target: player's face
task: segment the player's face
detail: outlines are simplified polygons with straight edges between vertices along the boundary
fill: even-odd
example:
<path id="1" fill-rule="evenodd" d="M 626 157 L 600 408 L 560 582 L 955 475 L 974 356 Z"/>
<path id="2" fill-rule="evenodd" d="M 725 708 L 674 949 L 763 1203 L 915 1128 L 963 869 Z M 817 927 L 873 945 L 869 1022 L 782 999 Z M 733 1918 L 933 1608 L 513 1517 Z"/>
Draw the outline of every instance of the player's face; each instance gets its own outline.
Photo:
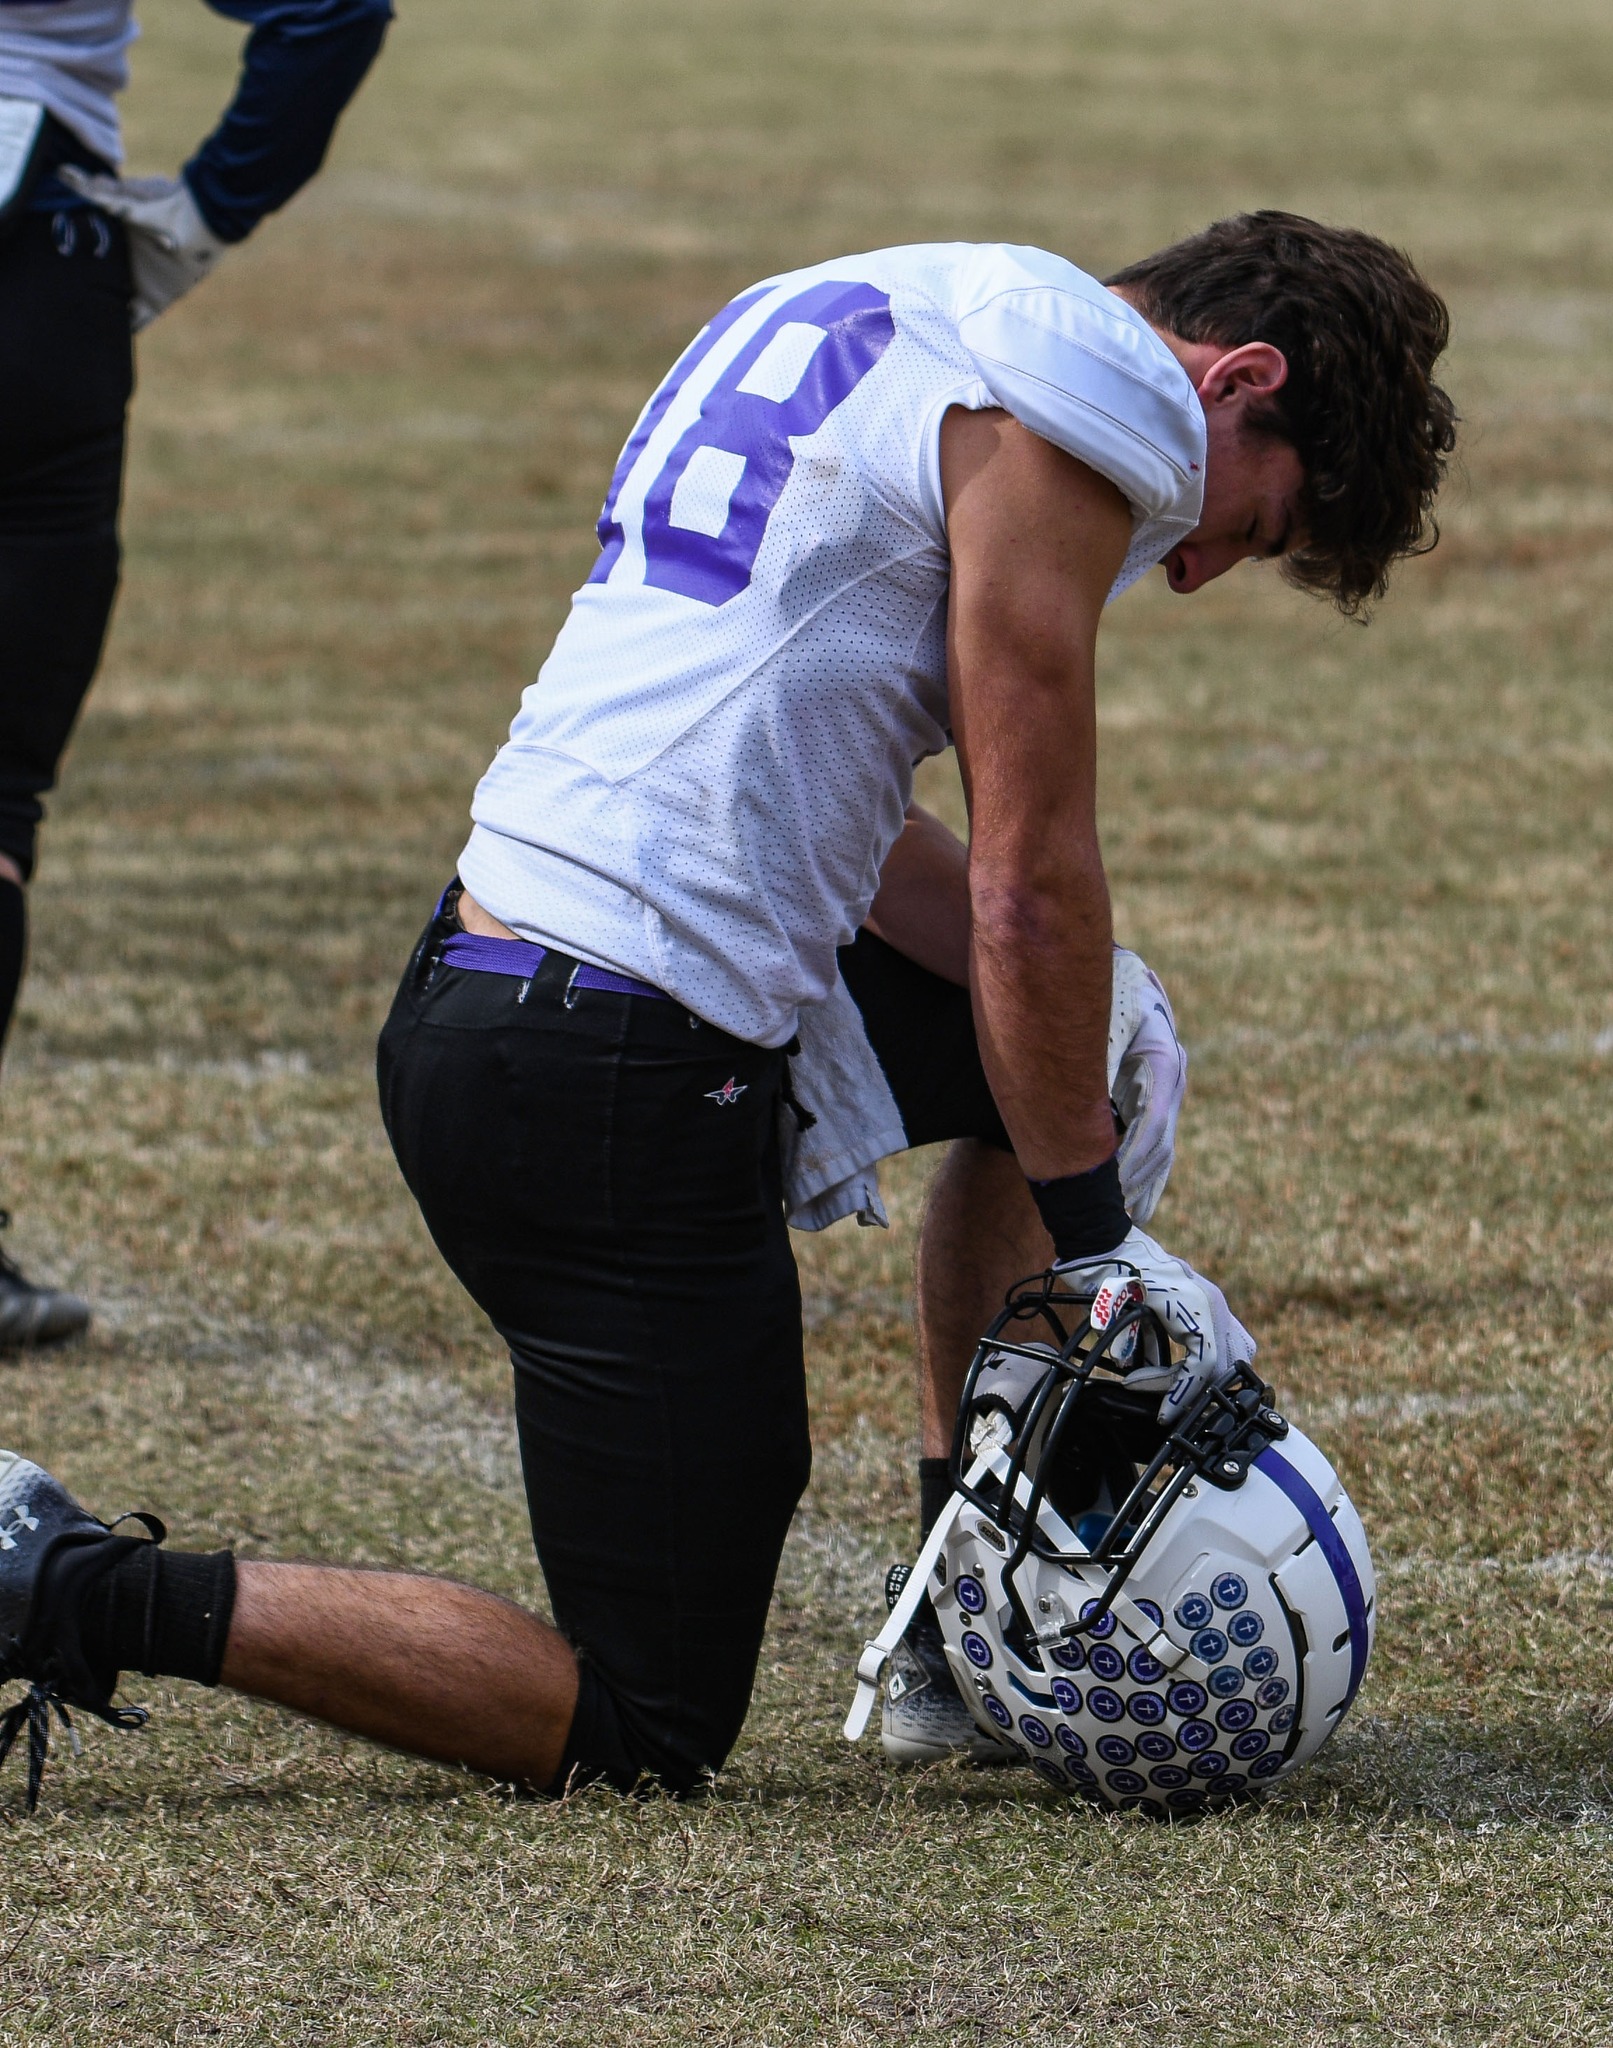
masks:
<path id="1" fill-rule="evenodd" d="M 1300 543 L 1299 504 L 1304 478 L 1298 455 L 1289 444 L 1247 430 L 1231 410 L 1206 409 L 1207 440 L 1203 510 L 1199 525 L 1163 559 L 1163 567 L 1172 590 L 1184 595 L 1197 590 L 1245 560 L 1276 558 Z"/>

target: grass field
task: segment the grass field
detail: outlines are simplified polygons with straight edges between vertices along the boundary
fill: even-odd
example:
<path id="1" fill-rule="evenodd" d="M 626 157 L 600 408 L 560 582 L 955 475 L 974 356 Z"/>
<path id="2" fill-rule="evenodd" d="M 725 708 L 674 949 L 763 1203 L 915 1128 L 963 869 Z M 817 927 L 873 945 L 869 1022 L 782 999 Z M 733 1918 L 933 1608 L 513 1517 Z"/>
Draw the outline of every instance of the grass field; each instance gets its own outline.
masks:
<path id="1" fill-rule="evenodd" d="M 155 1686 L 151 1729 L 58 1758 L 38 1819 L 22 1817 L 20 1772 L 0 1781 L 0 2045 L 173 2043 L 956 2044 L 1046 2048 L 1613 2041 L 1613 1388 L 1609 1382 L 1613 629 L 1613 13 L 1586 0 L 1115 5 L 1089 0 L 677 0 L 659 9 L 508 0 L 411 0 L 323 181 L 142 342 L 123 601 L 44 847 L 32 981 L 4 1083 L 3 1185 L 23 1257 L 95 1298 L 91 1339 L 49 1361 L 0 1364 L 0 1439 L 45 1458 L 97 1509 L 157 1509 L 184 1543 L 441 1569 L 537 1601 L 497 1343 L 437 1262 L 393 1168 L 374 1108 L 370 1051 L 396 972 L 461 843 L 469 793 L 593 556 L 591 525 L 618 444 L 649 387 L 708 312 L 753 278 L 851 248 L 937 237 L 1034 239 L 1101 270 L 1239 204 L 1288 204 L 1403 240 L 1453 302 L 1452 385 L 1469 425 L 1444 543 L 1361 632 L 1250 569 L 1186 603 L 1148 586 L 1118 606 L 1105 638 L 1103 810 L 1120 933 L 1166 976 L 1194 1060 L 1181 1163 L 1158 1229 L 1225 1283 L 1290 1411 L 1337 1459 L 1371 1530 L 1384 1586 L 1379 1654 L 1346 1733 L 1266 1806 L 1171 1830 L 1065 1806 L 1027 1775 L 899 1774 L 837 1733 L 883 1564 L 912 1545 L 909 1260 L 926 1159 L 893 1170 L 897 1229 L 804 1240 L 818 1473 L 789 1548 L 754 1717 L 710 1802 L 523 1804 L 236 1700 Z M 190 0 L 148 0 L 128 110 L 135 167 L 172 168 L 212 119 L 231 72 L 236 32 Z"/>

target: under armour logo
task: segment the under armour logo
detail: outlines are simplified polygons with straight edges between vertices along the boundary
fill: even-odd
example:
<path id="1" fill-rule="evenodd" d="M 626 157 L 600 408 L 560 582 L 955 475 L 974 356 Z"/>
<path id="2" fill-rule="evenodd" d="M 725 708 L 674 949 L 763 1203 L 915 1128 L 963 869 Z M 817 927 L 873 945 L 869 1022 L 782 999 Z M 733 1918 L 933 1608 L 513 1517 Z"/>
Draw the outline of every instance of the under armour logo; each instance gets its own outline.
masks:
<path id="1" fill-rule="evenodd" d="M 25 1502 L 14 1505 L 15 1518 L 9 1528 L 0 1528 L 0 1551 L 8 1551 L 17 1548 L 16 1537 L 22 1530 L 37 1531 L 40 1522 L 30 1514 L 30 1503 Z"/>
<path id="2" fill-rule="evenodd" d="M 720 1105 L 732 1105 L 746 1090 L 749 1084 L 739 1084 L 733 1075 L 720 1088 L 706 1093 L 705 1099 L 712 1100 Z"/>

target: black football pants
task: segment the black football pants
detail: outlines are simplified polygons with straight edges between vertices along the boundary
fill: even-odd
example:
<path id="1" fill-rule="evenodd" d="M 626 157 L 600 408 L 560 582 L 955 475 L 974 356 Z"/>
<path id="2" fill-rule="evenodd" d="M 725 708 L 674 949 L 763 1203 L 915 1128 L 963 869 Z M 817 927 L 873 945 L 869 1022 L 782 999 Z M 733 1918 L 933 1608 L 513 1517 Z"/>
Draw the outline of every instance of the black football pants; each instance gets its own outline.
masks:
<path id="1" fill-rule="evenodd" d="M 552 952 L 531 981 L 443 966 L 437 953 L 456 926 L 451 908 L 427 926 L 381 1036 L 378 1067 L 383 1116 L 402 1170 L 443 1256 L 510 1346 L 517 1422 L 534 1538 L 558 1625 L 577 1649 L 582 1686 L 561 1775 L 603 1776 L 625 1790 L 646 1774 L 683 1793 L 721 1765 L 744 1723 L 783 1539 L 810 1472 L 799 1290 L 783 1209 L 777 1123 L 786 1056 L 733 1039 L 667 999 L 566 988 L 573 962 Z M 968 1022 L 968 997 L 865 936 L 846 956 L 847 974 L 915 1143 L 967 1134 L 1002 1141 Z"/>
<path id="2" fill-rule="evenodd" d="M 0 851 L 31 877 L 43 803 L 98 663 L 119 575 L 118 517 L 123 469 L 125 416 L 133 379 L 129 308 L 131 284 L 126 240 L 121 226 L 87 210 L 24 213 L 0 226 Z M 22 893 L 9 885 L 0 891 L 0 1042 L 4 1038 L 20 981 L 24 938 Z M 60 133 L 51 161 L 78 160 L 105 169 Z"/>
<path id="3" fill-rule="evenodd" d="M 122 229 L 96 213 L 24 213 L 0 233 L 0 849 L 30 875 L 42 805 L 98 662 L 119 578 L 118 516 L 123 465 L 125 413 L 132 387 L 129 259 Z"/>

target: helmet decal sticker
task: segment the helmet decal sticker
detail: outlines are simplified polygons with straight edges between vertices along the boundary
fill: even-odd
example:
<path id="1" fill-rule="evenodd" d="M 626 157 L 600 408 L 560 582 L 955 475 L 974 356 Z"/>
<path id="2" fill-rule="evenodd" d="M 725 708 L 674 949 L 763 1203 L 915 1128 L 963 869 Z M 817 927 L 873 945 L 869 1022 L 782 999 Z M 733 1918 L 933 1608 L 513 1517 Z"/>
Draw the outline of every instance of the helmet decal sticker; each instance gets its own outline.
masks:
<path id="1" fill-rule="evenodd" d="M 1095 1676 L 1112 1681 L 1120 1679 L 1125 1674 L 1125 1660 L 1118 1650 L 1106 1644 L 1098 1644 L 1093 1647 L 1089 1654 L 1089 1667 Z"/>
<path id="2" fill-rule="evenodd" d="M 1224 1664 L 1217 1667 L 1210 1675 L 1209 1688 L 1212 1694 L 1219 1698 L 1228 1698 L 1241 1692 L 1245 1683 L 1244 1674 L 1233 1665 Z"/>
<path id="3" fill-rule="evenodd" d="M 1087 1660 L 1085 1647 L 1078 1641 L 1069 1641 L 1054 1648 L 1052 1653 L 1055 1662 L 1067 1670 L 1079 1670 L 1083 1668 Z"/>
<path id="4" fill-rule="evenodd" d="M 1052 1738 L 1045 1724 L 1036 1717 L 1029 1715 L 1021 1715 L 1019 1722 L 1019 1727 L 1024 1736 L 1038 1748 L 1046 1748 L 1051 1746 Z"/>
<path id="5" fill-rule="evenodd" d="M 1247 1732 L 1237 1736 L 1231 1746 L 1233 1755 L 1241 1760 L 1258 1757 L 1269 1748 L 1270 1737 L 1265 1730 L 1252 1729 Z"/>
<path id="6" fill-rule="evenodd" d="M 1138 1682 L 1147 1685 L 1155 1684 L 1166 1676 L 1164 1665 L 1146 1649 L 1139 1647 L 1131 1652 L 1126 1661 L 1130 1675 Z"/>
<path id="7" fill-rule="evenodd" d="M 1205 1664 L 1217 1664 L 1228 1655 L 1228 1642 L 1223 1632 L 1214 1628 L 1205 1628 L 1195 1633 L 1191 1645 L 1192 1654 Z"/>
<path id="8" fill-rule="evenodd" d="M 1177 1738 L 1182 1748 L 1190 1753 L 1202 1751 L 1213 1745 L 1216 1739 L 1216 1731 L 1209 1723 L 1198 1720 L 1190 1720 L 1180 1727 Z"/>
<path id="9" fill-rule="evenodd" d="M 1207 1703 L 1207 1695 L 1203 1687 L 1192 1681 L 1183 1681 L 1170 1688 L 1168 1699 L 1172 1712 L 1182 1716 L 1194 1716 L 1201 1712 Z"/>
<path id="10" fill-rule="evenodd" d="M 1279 1659 L 1277 1652 L 1269 1647 L 1261 1647 L 1249 1652 L 1242 1660 L 1242 1669 L 1252 1679 L 1261 1680 L 1270 1676 L 1278 1669 Z"/>
<path id="11" fill-rule="evenodd" d="M 1133 1694 L 1127 1702 L 1127 1711 L 1133 1719 L 1144 1725 L 1156 1725 L 1165 1719 L 1167 1711 L 1165 1702 L 1156 1692 L 1142 1691 Z"/>
<path id="12" fill-rule="evenodd" d="M 1257 1710 L 1253 1700 L 1239 1699 L 1230 1702 L 1219 1709 L 1216 1716 L 1217 1724 L 1225 1731 L 1234 1733 L 1247 1728 L 1255 1721 Z"/>
<path id="13" fill-rule="evenodd" d="M 1172 1790 L 1181 1788 L 1189 1784 L 1189 1773 L 1179 1765 L 1162 1765 L 1152 1770 L 1149 1774 L 1151 1781 L 1161 1789 Z"/>
<path id="14" fill-rule="evenodd" d="M 990 1668 L 993 1662 L 993 1653 L 990 1646 L 980 1634 L 969 1630 L 962 1637 L 962 1647 L 969 1660 L 982 1670 Z"/>
<path id="15" fill-rule="evenodd" d="M 1216 1579 L 1212 1587 L 1212 1597 L 1216 1606 L 1228 1611 L 1240 1608 L 1246 1603 L 1248 1596 L 1247 1584 L 1237 1573 L 1226 1573 Z"/>
<path id="16" fill-rule="evenodd" d="M 1176 1754 L 1177 1745 L 1174 1738 L 1167 1734 L 1156 1731 L 1148 1731 L 1137 1736 L 1136 1745 L 1138 1753 L 1149 1760 L 1157 1762 L 1165 1760 Z"/>
<path id="17" fill-rule="evenodd" d="M 1087 1695 L 1088 1711 L 1102 1721 L 1111 1722 L 1122 1720 L 1125 1715 L 1125 1704 L 1114 1691 L 1104 1687 L 1091 1687 Z"/>
<path id="18" fill-rule="evenodd" d="M 1114 1791 L 1124 1794 L 1135 1794 L 1145 1791 L 1147 1782 L 1141 1775 L 1129 1770 L 1115 1770 L 1106 1773 L 1107 1783 Z"/>
<path id="19" fill-rule="evenodd" d="M 982 1703 L 987 1714 L 1001 1728 L 1008 1731 L 1012 1726 L 1012 1717 L 1008 1709 L 994 1695 L 986 1694 Z"/>
<path id="20" fill-rule="evenodd" d="M 1123 1737 L 1108 1735 L 1099 1739 L 1096 1745 L 1096 1753 L 1105 1762 L 1115 1765 L 1127 1765 L 1134 1761 L 1135 1753 L 1132 1744 Z"/>
<path id="21" fill-rule="evenodd" d="M 1192 1593 L 1179 1602 L 1175 1611 L 1175 1619 L 1186 1630 L 1195 1631 L 1209 1624 L 1213 1617 L 1213 1609 L 1211 1603 L 1202 1593 Z"/>
<path id="22" fill-rule="evenodd" d="M 1245 1610 L 1233 1616 L 1228 1623 L 1227 1632 L 1232 1642 L 1240 1647 L 1248 1647 L 1259 1641 L 1264 1632 L 1264 1623 L 1260 1615 L 1252 1610 Z"/>
<path id="23" fill-rule="evenodd" d="M 978 1615 L 985 1609 L 986 1596 L 978 1581 L 973 1576 L 965 1575 L 958 1578 L 954 1589 L 959 1606 L 972 1615 Z"/>
<path id="24" fill-rule="evenodd" d="M 1082 1696 L 1080 1689 L 1068 1680 L 1063 1678 L 1055 1678 L 1052 1682 L 1052 1697 L 1055 1704 L 1062 1712 L 1072 1714 L 1081 1712 Z"/>
<path id="25" fill-rule="evenodd" d="M 1104 1614 L 1094 1622 L 1091 1618 L 1097 1614 L 1100 1603 L 1094 1600 L 1088 1600 L 1081 1606 L 1080 1619 L 1084 1622 L 1092 1622 L 1089 1632 L 1092 1637 L 1099 1640 L 1105 1639 L 1113 1634 L 1117 1626 L 1116 1617 L 1111 1613 Z"/>
<path id="26" fill-rule="evenodd" d="M 1256 1694 L 1257 1704 L 1265 1710 L 1280 1706 L 1287 1698 L 1290 1688 L 1289 1683 L 1286 1679 L 1274 1678 L 1261 1685 Z"/>
<path id="27" fill-rule="evenodd" d="M 1061 1725 L 1056 1732 L 1057 1739 L 1060 1745 L 1071 1757 L 1080 1759 L 1086 1756 L 1086 1744 L 1082 1737 L 1066 1726 Z"/>

